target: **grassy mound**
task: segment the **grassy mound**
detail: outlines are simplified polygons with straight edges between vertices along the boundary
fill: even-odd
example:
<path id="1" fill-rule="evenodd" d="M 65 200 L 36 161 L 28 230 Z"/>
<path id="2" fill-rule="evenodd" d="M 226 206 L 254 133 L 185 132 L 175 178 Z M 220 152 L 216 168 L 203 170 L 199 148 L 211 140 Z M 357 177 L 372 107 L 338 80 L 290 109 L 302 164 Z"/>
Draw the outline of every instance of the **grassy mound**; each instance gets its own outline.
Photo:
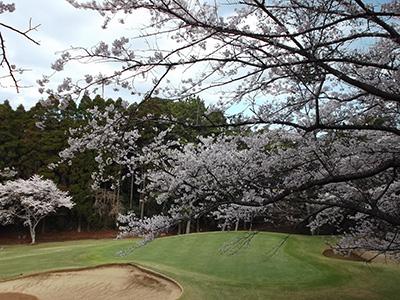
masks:
<path id="1" fill-rule="evenodd" d="M 159 239 L 142 248 L 136 249 L 126 257 L 119 257 L 115 254 L 120 250 L 130 248 L 132 241 L 97 240 L 39 244 L 35 246 L 8 246 L 0 250 L 0 278 L 8 278 L 24 274 L 62 268 L 90 266 L 112 262 L 135 262 L 170 276 L 182 284 L 184 291 L 182 299 L 397 299 L 400 292 L 400 268 L 396 265 L 367 264 L 360 262 L 343 261 L 325 257 L 321 253 L 325 247 L 324 238 L 294 235 L 286 239 L 287 235 L 271 233 L 259 233 L 251 237 L 242 231 L 230 233 L 208 233 L 177 236 Z"/>

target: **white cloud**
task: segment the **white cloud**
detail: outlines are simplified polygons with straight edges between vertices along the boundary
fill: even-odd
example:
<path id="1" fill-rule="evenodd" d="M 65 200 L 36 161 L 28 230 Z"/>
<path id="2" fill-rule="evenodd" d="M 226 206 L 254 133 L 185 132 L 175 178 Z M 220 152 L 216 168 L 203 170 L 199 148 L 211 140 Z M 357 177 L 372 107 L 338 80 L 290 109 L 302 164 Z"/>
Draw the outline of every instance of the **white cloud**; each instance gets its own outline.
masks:
<path id="1" fill-rule="evenodd" d="M 103 20 L 101 16 L 94 12 L 90 11 L 77 10 L 65 1 L 61 0 L 37 0 L 33 1 L 21 0 L 13 0 L 16 6 L 16 12 L 2 15 L 2 22 L 23 30 L 28 28 L 31 19 L 33 25 L 41 24 L 37 31 L 31 33 L 32 38 L 40 42 L 40 46 L 35 45 L 17 34 L 6 30 L 1 31 L 5 39 L 8 52 L 9 60 L 15 65 L 30 70 L 18 77 L 24 87 L 17 95 L 15 88 L 11 87 L 12 81 L 2 82 L 3 86 L 0 91 L 0 102 L 8 99 L 14 107 L 20 104 L 30 107 L 42 97 L 37 91 L 36 80 L 41 78 L 43 74 L 52 74 L 51 65 L 57 58 L 56 53 L 74 46 L 81 46 L 90 47 L 97 44 L 99 40 L 110 41 L 123 35 L 131 34 L 130 28 L 132 25 L 145 24 L 149 15 L 141 13 L 129 18 L 129 27 L 113 21 L 110 30 L 103 30 L 101 27 Z M 71 76 L 77 78 L 87 73 L 88 65 L 71 64 L 61 76 L 63 77 Z M 108 66 L 90 65 L 91 72 L 112 71 Z M 55 76 L 53 80 L 62 80 L 60 76 Z M 128 97 L 125 92 L 123 96 Z M 117 31 L 118 36 L 114 35 Z"/>
<path id="2" fill-rule="evenodd" d="M 101 40 L 111 43 L 114 39 L 124 36 L 131 38 L 145 32 L 138 29 L 148 26 L 150 17 L 146 11 L 138 11 L 133 15 L 125 16 L 125 25 L 119 23 L 116 17 L 107 30 L 102 30 L 103 19 L 100 15 L 92 11 L 75 9 L 64 0 L 8 0 L 16 3 L 16 12 L 8 14 L 2 14 L 2 22 L 24 29 L 28 26 L 31 17 L 33 24 L 41 24 L 37 32 L 32 32 L 32 37 L 40 42 L 40 47 L 13 33 L 4 31 L 5 39 L 9 50 L 10 60 L 18 66 L 31 70 L 20 76 L 22 85 L 27 86 L 17 94 L 15 88 L 10 87 L 11 81 L 8 86 L 0 89 L 0 102 L 8 99 L 14 107 L 21 103 L 28 108 L 42 98 L 35 80 L 42 78 L 43 74 L 49 75 L 53 72 L 49 66 L 58 58 L 57 52 L 76 46 L 90 47 L 95 45 Z M 52 77 L 53 89 L 66 77 L 77 79 L 83 78 L 84 74 L 90 73 L 95 75 L 100 72 L 113 73 L 115 69 L 111 65 L 99 64 L 86 64 L 72 63 L 67 65 L 64 71 Z M 176 42 L 167 36 L 161 38 L 149 38 L 146 42 L 142 39 L 131 39 L 132 47 L 138 50 L 146 50 L 150 47 L 166 50 L 177 47 Z M 169 77 L 171 85 L 180 86 L 182 79 L 186 79 L 204 71 L 207 67 L 200 64 L 191 67 L 185 71 L 185 67 L 179 68 Z M 113 98 L 120 97 L 129 101 L 138 101 L 143 96 L 132 96 L 129 91 L 114 92 L 111 88 L 106 88 L 104 96 Z M 139 92 L 146 93 L 151 89 L 151 78 L 136 78 L 135 83 Z M 215 104 L 218 100 L 217 91 L 206 91 L 199 95 L 210 104 Z M 163 69 L 153 75 L 160 76 Z M 148 31 L 156 30 L 148 27 Z M 209 49 L 213 49 L 212 44 Z"/>

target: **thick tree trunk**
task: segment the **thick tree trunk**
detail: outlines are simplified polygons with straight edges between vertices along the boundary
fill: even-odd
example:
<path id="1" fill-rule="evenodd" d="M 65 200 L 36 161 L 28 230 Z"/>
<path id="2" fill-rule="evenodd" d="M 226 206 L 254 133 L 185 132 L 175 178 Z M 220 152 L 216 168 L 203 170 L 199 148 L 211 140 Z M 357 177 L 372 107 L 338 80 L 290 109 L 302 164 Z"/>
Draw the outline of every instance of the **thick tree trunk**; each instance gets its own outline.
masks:
<path id="1" fill-rule="evenodd" d="M 182 234 L 181 233 L 181 222 L 179 222 L 178 225 L 178 235 Z"/>
<path id="2" fill-rule="evenodd" d="M 130 192 L 129 207 L 131 210 L 133 207 L 133 193 L 134 181 L 133 174 L 131 174 L 131 179 Z"/>
<path id="3" fill-rule="evenodd" d="M 117 188 L 116 195 L 116 215 L 117 217 L 120 212 L 121 210 L 120 188 L 120 183 L 119 183 Z"/>
<path id="4" fill-rule="evenodd" d="M 252 231 L 253 229 L 253 224 L 254 218 L 252 214 L 250 221 L 250 226 L 249 231 Z"/>
<path id="5" fill-rule="evenodd" d="M 198 219 L 196 219 L 196 232 L 200 232 L 200 220 Z"/>
<path id="6" fill-rule="evenodd" d="M 235 226 L 235 231 L 238 231 L 239 226 L 239 222 L 240 220 L 241 219 L 237 218 Z"/>
<path id="7" fill-rule="evenodd" d="M 77 231 L 79 234 L 82 230 L 82 217 L 80 213 L 78 216 L 78 222 Z"/>
<path id="8" fill-rule="evenodd" d="M 36 243 L 36 227 L 38 223 L 37 223 L 33 225 L 31 224 L 29 224 L 29 227 L 31 239 L 31 243 L 32 245 Z"/>
<path id="9" fill-rule="evenodd" d="M 141 196 L 140 205 L 140 220 L 143 220 L 144 216 L 144 210 L 145 206 L 144 204 L 144 200 Z"/>
<path id="10" fill-rule="evenodd" d="M 226 225 L 226 223 L 225 221 L 222 227 L 221 231 L 225 231 L 227 223 Z"/>
<path id="11" fill-rule="evenodd" d="M 46 225 L 46 221 L 45 220 L 47 219 L 43 219 L 42 223 L 41 232 L 43 235 L 45 233 Z"/>
<path id="12" fill-rule="evenodd" d="M 186 224 L 186 234 L 189 234 L 190 232 L 190 228 L 191 230 L 190 226 L 191 228 L 191 219 L 189 219 Z"/>
<path id="13" fill-rule="evenodd" d="M 32 230 L 30 230 L 31 240 L 31 244 L 35 244 L 36 242 L 36 236 L 34 231 Z"/>
<path id="14" fill-rule="evenodd" d="M 140 195 L 139 206 L 140 204 L 140 219 L 143 220 L 144 216 L 145 203 L 145 199 L 143 191 L 145 187 L 145 178 L 143 178 L 142 185 L 142 191 Z"/>

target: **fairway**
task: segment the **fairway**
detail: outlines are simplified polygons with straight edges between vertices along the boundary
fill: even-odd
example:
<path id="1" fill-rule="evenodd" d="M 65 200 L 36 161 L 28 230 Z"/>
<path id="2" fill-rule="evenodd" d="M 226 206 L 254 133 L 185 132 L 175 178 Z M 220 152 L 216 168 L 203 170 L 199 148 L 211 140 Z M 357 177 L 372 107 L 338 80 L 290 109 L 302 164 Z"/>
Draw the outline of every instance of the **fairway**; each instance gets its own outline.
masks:
<path id="1" fill-rule="evenodd" d="M 396 265 L 370 264 L 328 258 L 320 255 L 325 247 L 325 238 L 296 235 L 292 235 L 279 247 L 286 235 L 274 233 L 257 233 L 246 248 L 233 247 L 222 253 L 220 249 L 226 244 L 246 235 L 245 231 L 228 233 L 216 232 L 185 235 L 161 238 L 141 248 L 136 249 L 127 256 L 119 257 L 116 252 L 129 248 L 135 241 L 129 240 L 91 240 L 40 244 L 35 246 L 19 245 L 2 247 L 0 251 L 0 278 L 5 279 L 42 271 L 91 266 L 108 263 L 132 262 L 163 273 L 178 281 L 184 289 L 182 299 L 397 299 L 400 292 L 400 267 Z"/>

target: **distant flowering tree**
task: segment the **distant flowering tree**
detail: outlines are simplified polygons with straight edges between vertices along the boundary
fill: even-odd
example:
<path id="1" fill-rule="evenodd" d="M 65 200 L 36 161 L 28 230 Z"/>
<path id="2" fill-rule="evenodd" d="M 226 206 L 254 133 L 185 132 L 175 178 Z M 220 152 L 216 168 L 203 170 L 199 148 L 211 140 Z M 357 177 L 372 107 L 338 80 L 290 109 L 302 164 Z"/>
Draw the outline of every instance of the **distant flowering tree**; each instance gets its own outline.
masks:
<path id="1" fill-rule="evenodd" d="M 72 208 L 74 204 L 67 192 L 59 190 L 51 180 L 45 179 L 38 175 L 34 175 L 29 180 L 19 179 L 0 184 L 0 223 L 5 224 L 10 224 L 21 220 L 25 226 L 29 227 L 32 245 L 36 242 L 36 228 L 40 221 L 48 215 L 55 212 L 60 207 Z"/>

